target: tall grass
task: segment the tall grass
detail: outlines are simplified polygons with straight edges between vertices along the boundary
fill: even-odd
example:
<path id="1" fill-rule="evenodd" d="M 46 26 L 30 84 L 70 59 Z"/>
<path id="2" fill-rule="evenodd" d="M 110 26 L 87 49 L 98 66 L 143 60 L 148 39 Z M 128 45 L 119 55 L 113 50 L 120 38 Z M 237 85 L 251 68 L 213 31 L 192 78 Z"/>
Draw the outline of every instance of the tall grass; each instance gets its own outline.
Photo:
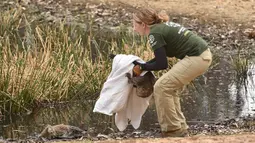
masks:
<path id="1" fill-rule="evenodd" d="M 103 84 L 111 69 L 111 61 L 108 57 L 108 53 L 134 54 L 146 60 L 151 58 L 152 54 L 146 45 L 144 39 L 140 39 L 131 33 L 125 32 L 121 29 L 115 36 L 111 36 L 98 33 L 92 30 L 89 25 L 87 29 L 63 22 L 52 24 L 44 22 L 39 23 L 35 20 L 28 18 L 26 14 L 19 8 L 15 8 L 0 14 L 1 25 L 0 26 L 0 106 L 1 110 L 6 112 L 17 113 L 21 111 L 30 111 L 37 103 L 68 100 L 80 96 L 86 97 L 100 91 Z"/>
<path id="2" fill-rule="evenodd" d="M 241 88 L 244 87 L 244 91 L 247 92 L 248 92 L 248 86 L 250 81 L 252 84 L 253 87 L 254 85 L 254 83 L 253 78 L 250 78 L 248 77 L 253 75 L 250 75 L 249 70 L 252 64 L 252 63 L 249 56 L 246 56 L 250 54 L 246 54 L 245 56 L 240 53 L 240 49 L 236 57 L 231 57 L 231 63 L 233 68 L 235 72 L 235 82 L 237 85 L 237 89 L 239 92 Z"/>
<path id="3" fill-rule="evenodd" d="M 248 76 L 248 71 L 251 65 L 251 63 L 249 53 L 243 54 L 242 55 L 241 50 L 239 47 L 237 55 L 233 57 L 234 56 L 230 56 L 231 62 L 231 64 L 235 72 L 236 79 L 243 81 L 246 81 Z"/>

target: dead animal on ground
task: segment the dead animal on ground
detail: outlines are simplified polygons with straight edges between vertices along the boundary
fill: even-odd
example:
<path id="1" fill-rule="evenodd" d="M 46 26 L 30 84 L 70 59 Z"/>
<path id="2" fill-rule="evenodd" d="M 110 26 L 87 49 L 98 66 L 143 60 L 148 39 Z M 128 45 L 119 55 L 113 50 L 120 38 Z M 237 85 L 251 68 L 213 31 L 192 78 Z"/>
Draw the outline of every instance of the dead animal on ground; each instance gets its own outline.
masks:
<path id="1" fill-rule="evenodd" d="M 149 97 L 153 92 L 153 87 L 156 81 L 156 79 L 152 73 L 153 72 L 148 72 L 143 76 L 138 76 L 132 77 L 130 73 L 126 73 L 126 77 L 128 78 L 128 83 L 133 84 L 134 87 L 136 87 L 136 90 L 137 96 L 144 98 Z"/>
<path id="2" fill-rule="evenodd" d="M 61 124 L 57 125 L 53 125 L 55 126 L 47 125 L 44 129 L 41 133 L 40 132 L 39 138 L 45 138 L 49 139 L 56 138 L 75 138 L 80 137 L 86 134 L 86 131 L 83 130 L 77 127 L 69 125 Z"/>

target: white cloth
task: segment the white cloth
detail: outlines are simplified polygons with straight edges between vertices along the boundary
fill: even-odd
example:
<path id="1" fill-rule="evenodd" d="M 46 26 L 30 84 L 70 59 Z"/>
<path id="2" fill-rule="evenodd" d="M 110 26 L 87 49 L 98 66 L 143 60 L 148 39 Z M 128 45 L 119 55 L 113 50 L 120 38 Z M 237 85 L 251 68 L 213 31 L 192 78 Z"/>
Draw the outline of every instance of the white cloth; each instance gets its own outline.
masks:
<path id="1" fill-rule="evenodd" d="M 125 130 L 128 124 L 129 119 L 131 124 L 136 130 L 140 125 L 142 116 L 145 112 L 149 104 L 150 96 L 146 98 L 141 98 L 136 95 L 136 88 L 133 88 L 133 85 L 128 83 L 128 79 L 126 76 L 127 71 L 132 74 L 132 70 L 134 65 L 132 62 L 136 60 L 141 63 L 145 62 L 138 57 L 133 55 L 126 55 L 120 54 L 122 55 L 116 55 L 113 61 L 112 66 L 112 70 L 102 88 L 99 99 L 97 100 L 95 105 L 93 111 L 94 112 L 102 113 L 108 115 L 113 115 L 115 112 L 115 123 L 118 129 L 121 131 Z M 145 71 L 140 75 L 143 75 L 147 72 Z"/>

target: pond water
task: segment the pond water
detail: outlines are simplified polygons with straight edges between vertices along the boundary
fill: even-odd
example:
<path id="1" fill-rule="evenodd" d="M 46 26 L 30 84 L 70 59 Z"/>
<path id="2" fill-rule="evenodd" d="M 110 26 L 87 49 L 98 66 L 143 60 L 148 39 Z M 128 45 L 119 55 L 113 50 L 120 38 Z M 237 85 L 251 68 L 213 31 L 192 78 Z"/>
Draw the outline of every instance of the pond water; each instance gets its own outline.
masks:
<path id="1" fill-rule="evenodd" d="M 194 81 L 194 86 L 189 86 L 185 91 L 182 100 L 182 108 L 189 124 L 193 124 L 197 121 L 221 121 L 221 120 L 234 118 L 242 116 L 255 115 L 255 93 L 253 85 L 254 72 L 253 66 L 250 66 L 247 79 L 244 82 L 235 78 L 235 74 L 230 65 L 226 61 L 222 60 L 214 69 L 208 71 L 205 75 L 198 78 Z M 82 129 L 93 131 L 95 133 L 100 133 L 105 131 L 109 128 L 117 130 L 114 124 L 114 117 L 104 115 L 96 113 L 92 113 L 94 102 L 86 102 L 81 100 L 80 102 L 76 102 L 69 104 L 64 104 L 59 107 L 50 106 L 43 109 L 34 109 L 33 113 L 29 115 L 21 117 L 17 116 L 5 116 L 1 122 L 0 129 L 0 136 L 5 139 L 9 138 L 22 139 L 29 137 L 38 135 L 47 124 L 53 125 L 62 123 L 80 127 Z M 157 122 L 157 118 L 153 102 L 144 115 L 139 130 L 148 130 L 159 127 Z"/>

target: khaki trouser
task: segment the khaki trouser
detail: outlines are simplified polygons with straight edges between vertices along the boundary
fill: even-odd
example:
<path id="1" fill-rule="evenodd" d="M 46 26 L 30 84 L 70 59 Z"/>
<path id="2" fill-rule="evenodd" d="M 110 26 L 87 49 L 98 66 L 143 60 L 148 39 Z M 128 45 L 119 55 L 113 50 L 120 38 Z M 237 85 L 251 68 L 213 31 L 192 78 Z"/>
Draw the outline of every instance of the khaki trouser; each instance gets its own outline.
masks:
<path id="1" fill-rule="evenodd" d="M 155 102 L 158 118 L 159 123 L 162 131 L 164 132 L 177 130 L 181 128 L 187 129 L 188 125 L 186 124 L 186 120 L 181 110 L 179 92 L 183 87 L 185 85 L 200 75 L 201 75 L 207 70 L 210 65 L 212 60 L 212 56 L 209 48 L 199 56 L 187 56 L 174 65 L 170 70 L 157 80 L 154 86 L 154 94 Z"/>

